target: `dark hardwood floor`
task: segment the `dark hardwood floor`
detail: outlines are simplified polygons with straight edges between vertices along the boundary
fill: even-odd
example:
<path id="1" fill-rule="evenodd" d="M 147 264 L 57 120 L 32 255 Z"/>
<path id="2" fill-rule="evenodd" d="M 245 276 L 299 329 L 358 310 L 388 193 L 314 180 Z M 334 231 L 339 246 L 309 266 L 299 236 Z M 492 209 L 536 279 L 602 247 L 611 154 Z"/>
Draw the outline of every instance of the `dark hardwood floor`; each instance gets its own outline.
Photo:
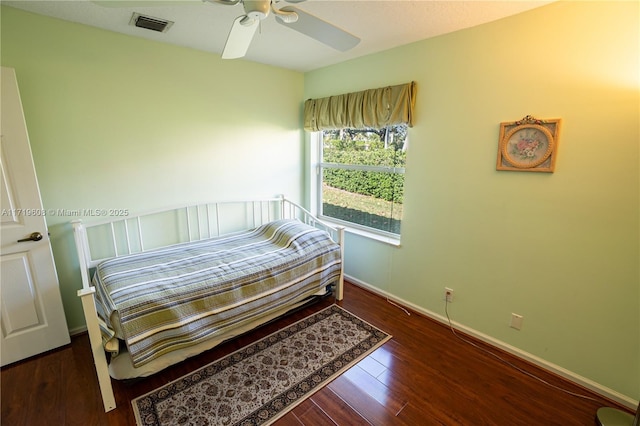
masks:
<path id="1" fill-rule="evenodd" d="M 476 342 L 508 361 L 556 386 L 593 399 L 576 397 L 534 379 L 453 335 L 448 327 L 414 313 L 410 315 L 376 295 L 348 283 L 345 287 L 345 299 L 339 304 L 354 314 L 393 335 L 393 339 L 309 398 L 278 421 L 276 425 L 524 425 L 595 425 L 595 411 L 603 405 L 616 406 L 613 402 L 501 351 Z M 37 425 L 135 425 L 131 400 L 324 307 L 332 303 L 332 298 L 272 323 L 146 379 L 113 383 L 118 408 L 104 414 L 87 335 L 76 336 L 68 346 L 4 368 L 1 372 L 1 421 L 2 426 Z"/>

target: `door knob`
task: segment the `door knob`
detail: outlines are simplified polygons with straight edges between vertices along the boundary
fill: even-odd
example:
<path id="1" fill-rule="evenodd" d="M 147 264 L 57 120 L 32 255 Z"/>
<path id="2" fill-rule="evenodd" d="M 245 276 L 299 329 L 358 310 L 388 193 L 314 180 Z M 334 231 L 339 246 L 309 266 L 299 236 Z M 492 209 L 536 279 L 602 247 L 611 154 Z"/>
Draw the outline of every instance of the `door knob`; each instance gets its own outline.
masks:
<path id="1" fill-rule="evenodd" d="M 28 238 L 21 239 L 16 242 L 38 241 L 39 241 L 43 239 L 43 237 L 41 233 L 39 232 L 32 232 Z"/>

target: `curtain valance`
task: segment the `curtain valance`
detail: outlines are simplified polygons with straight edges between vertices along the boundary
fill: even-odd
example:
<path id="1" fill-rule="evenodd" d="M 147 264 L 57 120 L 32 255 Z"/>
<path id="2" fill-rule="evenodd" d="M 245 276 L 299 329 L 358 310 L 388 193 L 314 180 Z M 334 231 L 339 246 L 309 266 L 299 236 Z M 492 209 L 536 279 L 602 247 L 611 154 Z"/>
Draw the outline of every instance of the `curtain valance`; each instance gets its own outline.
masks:
<path id="1" fill-rule="evenodd" d="M 310 99 L 304 102 L 304 129 L 308 131 L 314 131 L 344 128 L 380 128 L 392 125 L 405 124 L 412 128 L 413 122 L 416 88 L 415 82 L 405 84 L 380 88 L 317 99 Z"/>

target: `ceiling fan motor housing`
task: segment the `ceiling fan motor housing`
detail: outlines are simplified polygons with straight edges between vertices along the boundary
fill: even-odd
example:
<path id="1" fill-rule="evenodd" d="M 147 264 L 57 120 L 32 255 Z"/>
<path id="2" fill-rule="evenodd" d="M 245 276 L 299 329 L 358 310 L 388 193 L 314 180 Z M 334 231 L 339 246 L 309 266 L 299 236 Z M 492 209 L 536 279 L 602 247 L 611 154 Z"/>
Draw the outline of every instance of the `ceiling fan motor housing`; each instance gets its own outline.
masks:
<path id="1" fill-rule="evenodd" d="M 270 10 L 271 0 L 244 0 L 243 3 L 246 15 L 251 18 L 260 20 L 265 19 L 268 15 Z"/>

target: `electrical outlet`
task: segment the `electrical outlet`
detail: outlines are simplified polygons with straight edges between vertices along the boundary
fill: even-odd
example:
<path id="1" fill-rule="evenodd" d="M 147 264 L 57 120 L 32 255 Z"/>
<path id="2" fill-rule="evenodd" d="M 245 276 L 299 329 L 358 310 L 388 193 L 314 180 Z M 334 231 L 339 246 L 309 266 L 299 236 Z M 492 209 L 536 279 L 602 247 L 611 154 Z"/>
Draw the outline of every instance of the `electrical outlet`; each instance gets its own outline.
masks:
<path id="1" fill-rule="evenodd" d="M 454 293 L 453 289 L 446 287 L 445 287 L 444 291 L 444 295 L 443 299 L 448 303 L 452 303 L 453 301 L 453 293 Z"/>
<path id="2" fill-rule="evenodd" d="M 521 330 L 523 321 L 523 316 L 522 316 L 518 314 L 512 313 L 510 324 L 510 328 L 511 327 L 517 330 Z"/>

